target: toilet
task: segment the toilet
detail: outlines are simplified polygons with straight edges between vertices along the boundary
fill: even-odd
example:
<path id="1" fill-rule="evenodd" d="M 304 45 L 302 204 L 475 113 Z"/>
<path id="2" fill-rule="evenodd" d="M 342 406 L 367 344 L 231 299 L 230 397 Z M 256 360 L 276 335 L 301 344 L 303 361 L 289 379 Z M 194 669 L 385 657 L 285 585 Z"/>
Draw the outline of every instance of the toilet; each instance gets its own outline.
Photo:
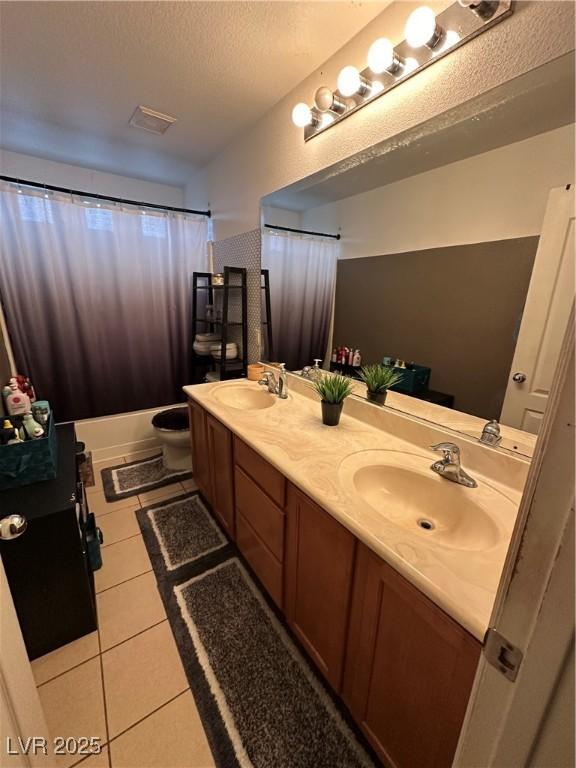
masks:
<path id="1" fill-rule="evenodd" d="M 152 418 L 152 425 L 159 441 L 162 445 L 164 464 L 166 469 L 174 471 L 191 471 L 192 467 L 188 408 L 184 406 L 165 410 L 158 413 Z"/>

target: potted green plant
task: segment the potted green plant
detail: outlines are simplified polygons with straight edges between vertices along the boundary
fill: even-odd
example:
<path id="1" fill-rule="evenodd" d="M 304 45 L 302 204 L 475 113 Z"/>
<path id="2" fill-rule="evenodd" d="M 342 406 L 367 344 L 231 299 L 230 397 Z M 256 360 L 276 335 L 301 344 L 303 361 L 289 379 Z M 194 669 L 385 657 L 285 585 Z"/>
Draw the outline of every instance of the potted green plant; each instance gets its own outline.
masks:
<path id="1" fill-rule="evenodd" d="M 351 394 L 353 390 L 352 380 L 345 376 L 339 375 L 326 375 L 313 383 L 313 387 L 321 399 L 322 415 L 323 424 L 330 426 L 336 426 L 339 422 L 345 398 Z"/>
<path id="2" fill-rule="evenodd" d="M 386 398 L 388 389 L 402 380 L 403 375 L 391 367 L 378 364 L 374 364 L 363 367 L 360 373 L 360 377 L 367 387 L 367 399 L 380 405 L 384 405 Z"/>

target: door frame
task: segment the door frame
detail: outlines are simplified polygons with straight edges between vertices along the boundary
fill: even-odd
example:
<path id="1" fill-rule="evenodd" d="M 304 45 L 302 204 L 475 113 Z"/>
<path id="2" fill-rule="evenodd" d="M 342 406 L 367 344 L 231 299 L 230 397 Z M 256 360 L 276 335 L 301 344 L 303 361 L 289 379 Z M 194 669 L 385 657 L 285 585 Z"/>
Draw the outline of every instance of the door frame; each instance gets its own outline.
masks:
<path id="1" fill-rule="evenodd" d="M 482 654 L 454 762 L 455 768 L 528 765 L 568 656 L 574 644 L 574 430 L 575 426 L 574 309 L 573 304 L 561 350 L 547 407 L 520 506 L 517 520 L 489 624 L 524 654 L 517 677 L 513 683 L 487 662 Z"/>
<path id="2" fill-rule="evenodd" d="M 0 686 L 1 724 L 0 765 L 31 768 L 50 765 L 53 759 L 48 729 L 30 663 L 28 657 L 4 568 L 0 558 Z M 13 741 L 19 737 L 24 741 L 32 736 L 45 740 L 47 755 L 40 749 L 23 754 L 18 744 Z M 21 753 L 9 757 L 7 738 L 11 737 L 11 748 Z"/>

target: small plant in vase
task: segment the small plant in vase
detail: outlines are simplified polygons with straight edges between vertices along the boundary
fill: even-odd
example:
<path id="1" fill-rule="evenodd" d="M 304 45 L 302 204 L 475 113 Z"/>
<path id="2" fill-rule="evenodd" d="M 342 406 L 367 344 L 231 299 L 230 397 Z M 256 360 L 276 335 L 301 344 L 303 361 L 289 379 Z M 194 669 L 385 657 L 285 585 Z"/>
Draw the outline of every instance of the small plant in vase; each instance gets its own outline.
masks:
<path id="1" fill-rule="evenodd" d="M 374 364 L 363 367 L 360 373 L 360 377 L 367 387 L 367 399 L 378 404 L 383 405 L 385 402 L 388 389 L 402 380 L 403 375 L 395 370 L 391 367 L 378 364 Z"/>
<path id="2" fill-rule="evenodd" d="M 334 426 L 339 423 L 344 401 L 353 391 L 353 385 L 351 380 L 347 377 L 340 375 L 326 375 L 313 383 L 313 388 L 321 398 L 322 418 L 324 424 L 330 426 Z"/>

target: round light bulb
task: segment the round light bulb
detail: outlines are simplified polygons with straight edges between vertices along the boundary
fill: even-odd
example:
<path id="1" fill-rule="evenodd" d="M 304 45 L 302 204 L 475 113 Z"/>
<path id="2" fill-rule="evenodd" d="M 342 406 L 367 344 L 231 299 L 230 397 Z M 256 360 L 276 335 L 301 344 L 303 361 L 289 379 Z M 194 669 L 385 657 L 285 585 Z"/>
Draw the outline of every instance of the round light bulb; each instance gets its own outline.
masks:
<path id="1" fill-rule="evenodd" d="M 438 41 L 439 37 L 438 28 L 434 12 L 428 6 L 421 6 L 410 14 L 405 27 L 405 35 L 407 43 L 412 47 L 416 48 L 428 45 L 433 45 Z"/>
<path id="2" fill-rule="evenodd" d="M 325 86 L 320 86 L 317 90 L 314 98 L 315 104 L 318 110 L 325 112 L 331 109 L 333 105 L 334 101 L 334 94 L 329 88 Z"/>
<path id="3" fill-rule="evenodd" d="M 312 112 L 309 106 L 302 102 L 297 104 L 296 104 L 292 111 L 292 122 L 298 127 L 302 128 L 311 124 L 313 120 Z"/>
<path id="4" fill-rule="evenodd" d="M 337 83 L 338 89 L 343 96 L 350 97 L 362 89 L 362 82 L 360 74 L 357 68 L 351 65 L 343 68 L 338 75 Z"/>
<path id="5" fill-rule="evenodd" d="M 368 53 L 367 62 L 370 69 L 376 74 L 380 74 L 387 70 L 391 69 L 394 65 L 395 61 L 394 47 L 388 38 L 378 38 L 371 46 Z"/>

